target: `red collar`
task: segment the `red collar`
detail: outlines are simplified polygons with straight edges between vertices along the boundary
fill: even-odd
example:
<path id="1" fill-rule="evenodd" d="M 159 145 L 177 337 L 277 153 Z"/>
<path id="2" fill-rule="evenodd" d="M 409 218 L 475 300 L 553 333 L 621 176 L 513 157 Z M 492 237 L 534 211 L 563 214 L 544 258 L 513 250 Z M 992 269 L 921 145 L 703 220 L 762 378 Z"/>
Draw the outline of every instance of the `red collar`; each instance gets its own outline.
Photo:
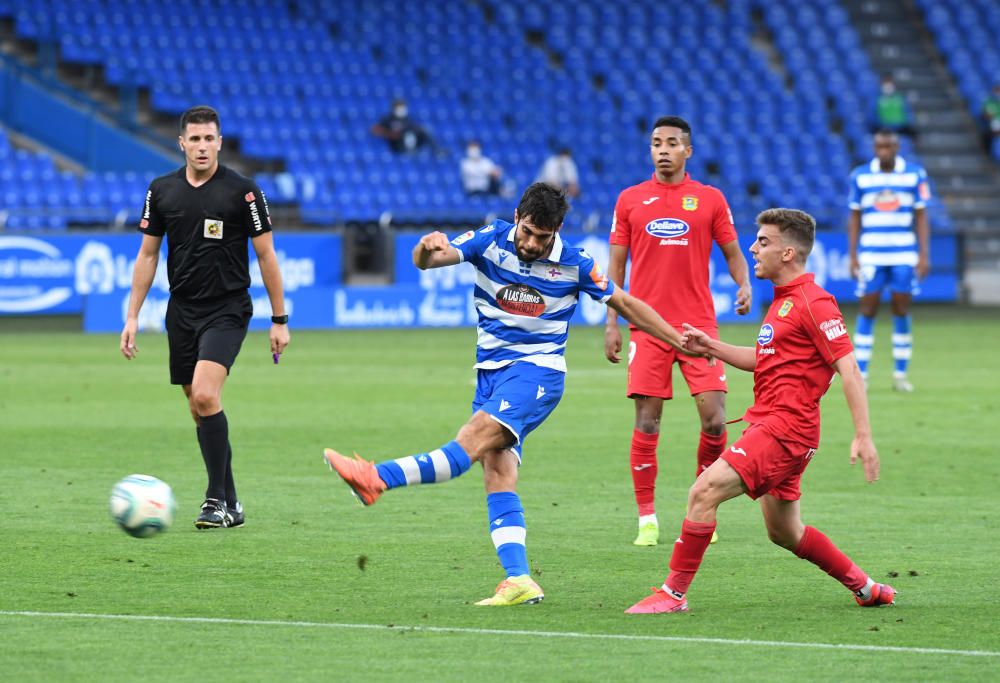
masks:
<path id="1" fill-rule="evenodd" d="M 815 278 L 814 274 L 806 272 L 785 285 L 779 286 L 775 286 L 774 290 L 775 296 L 779 296 L 788 294 L 797 287 L 804 284 L 814 282 Z"/>

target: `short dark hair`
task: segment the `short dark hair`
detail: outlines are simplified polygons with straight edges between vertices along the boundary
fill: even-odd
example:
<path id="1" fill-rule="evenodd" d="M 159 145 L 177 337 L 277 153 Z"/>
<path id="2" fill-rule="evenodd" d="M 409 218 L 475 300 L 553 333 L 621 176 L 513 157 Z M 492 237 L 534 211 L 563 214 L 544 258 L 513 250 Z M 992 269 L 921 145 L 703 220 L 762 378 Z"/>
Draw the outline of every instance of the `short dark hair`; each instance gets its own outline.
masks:
<path id="1" fill-rule="evenodd" d="M 564 191 L 546 183 L 536 182 L 528 187 L 522 195 L 517 210 L 519 219 L 530 217 L 535 226 L 546 229 L 556 229 L 560 227 L 569 208 Z"/>
<path id="2" fill-rule="evenodd" d="M 664 116 L 659 118 L 654 122 L 652 130 L 662 127 L 675 127 L 681 130 L 687 137 L 689 143 L 691 140 L 691 126 L 686 120 L 678 116 L 674 116 Z"/>
<path id="3" fill-rule="evenodd" d="M 809 214 L 801 210 L 786 208 L 771 208 L 760 212 L 756 218 L 757 226 L 768 225 L 775 225 L 779 230 L 784 241 L 789 242 L 796 246 L 800 261 L 804 263 L 812 249 L 815 240 L 816 224 L 815 219 Z"/>
<path id="4" fill-rule="evenodd" d="M 183 135 L 188 124 L 193 123 L 215 123 L 221 132 L 221 125 L 219 115 L 212 107 L 205 105 L 198 105 L 188 109 L 181 115 L 180 122 L 180 133 Z"/>
<path id="5" fill-rule="evenodd" d="M 880 128 L 875 132 L 874 137 L 884 137 L 893 139 L 897 141 L 899 136 L 897 132 L 891 129 L 887 128 Z"/>

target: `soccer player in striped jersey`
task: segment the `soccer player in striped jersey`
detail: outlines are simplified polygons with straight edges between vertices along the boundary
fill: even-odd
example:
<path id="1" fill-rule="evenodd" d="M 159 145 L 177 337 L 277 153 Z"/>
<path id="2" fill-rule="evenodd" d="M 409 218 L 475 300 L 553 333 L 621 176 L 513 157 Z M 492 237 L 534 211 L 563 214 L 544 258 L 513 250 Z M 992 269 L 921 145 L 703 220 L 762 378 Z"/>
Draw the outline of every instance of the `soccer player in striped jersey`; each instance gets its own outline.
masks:
<path id="1" fill-rule="evenodd" d="M 525 543 L 526 531 L 524 508 L 515 490 L 526 437 L 550 415 L 562 396 L 566 369 L 564 354 L 570 324 L 580 292 L 609 305 L 640 329 L 684 353 L 679 332 L 663 320 L 650 306 L 613 285 L 588 253 L 564 242 L 558 234 L 568 207 L 564 191 L 536 182 L 523 193 L 512 224 L 501 219 L 449 241 L 441 231 L 425 234 L 413 251 L 413 263 L 420 269 L 445 267 L 467 262 L 476 268 L 475 304 L 479 315 L 477 350 L 478 380 L 470 418 L 459 430 L 455 438 L 437 449 L 375 464 L 356 456 L 352 460 L 328 448 L 323 456 L 365 506 L 373 504 L 387 489 L 446 481 L 465 473 L 475 461 L 483 465 L 490 535 L 506 575 L 492 596 L 475 604 L 489 607 L 539 603 L 545 595 L 530 575 Z"/>
<path id="2" fill-rule="evenodd" d="M 912 392 L 913 387 L 906 377 L 912 350 L 911 320 L 909 310 L 913 294 L 918 293 L 918 281 L 929 272 L 929 225 L 925 206 L 930 197 L 927 175 L 923 168 L 899 155 L 899 142 L 896 132 L 881 130 L 874 137 L 875 158 L 851 172 L 848 232 L 851 269 L 858 282 L 857 294 L 860 299 L 854 342 L 858 362 L 867 387 L 868 369 L 874 338 L 874 322 L 883 289 L 890 290 L 893 321 L 894 390 Z"/>

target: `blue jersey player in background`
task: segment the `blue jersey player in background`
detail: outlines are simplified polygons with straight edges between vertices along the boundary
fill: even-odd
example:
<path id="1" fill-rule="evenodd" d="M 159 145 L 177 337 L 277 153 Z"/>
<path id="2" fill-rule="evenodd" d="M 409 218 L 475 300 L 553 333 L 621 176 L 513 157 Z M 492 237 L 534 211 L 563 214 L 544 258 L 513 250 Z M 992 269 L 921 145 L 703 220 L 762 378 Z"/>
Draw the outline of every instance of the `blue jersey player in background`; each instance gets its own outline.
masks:
<path id="1" fill-rule="evenodd" d="M 682 352 L 680 334 L 646 304 L 613 285 L 589 254 L 564 242 L 558 234 L 568 207 L 563 191 L 538 182 L 525 190 L 511 223 L 500 220 L 450 240 L 440 231 L 424 235 L 413 251 L 413 261 L 419 269 L 445 267 L 467 262 L 476 268 L 475 304 L 478 312 L 477 359 L 478 380 L 470 418 L 459 430 L 455 438 L 437 449 L 376 464 L 327 449 L 324 457 L 364 505 L 372 505 L 387 489 L 446 481 L 465 473 L 475 461 L 483 465 L 490 534 L 506 576 L 492 596 L 475 604 L 489 607 L 539 603 L 545 595 L 531 578 L 527 557 L 525 515 L 516 487 L 526 437 L 550 415 L 562 397 L 566 368 L 564 353 L 571 319 L 581 292 L 612 307 L 633 324 Z"/>
<path id="2" fill-rule="evenodd" d="M 899 142 L 896 132 L 882 130 L 876 133 L 874 140 L 875 158 L 851 172 L 848 232 L 852 274 L 857 278 L 860 302 L 854 340 L 856 356 L 867 387 L 868 369 L 874 341 L 874 322 L 882 292 L 886 289 L 890 290 L 893 321 L 894 390 L 904 392 L 914 391 L 906 376 L 912 352 L 912 335 L 909 311 L 912 297 L 918 290 L 918 282 L 929 270 L 929 227 L 926 208 L 930 193 L 926 172 L 922 167 L 899 156 Z"/>

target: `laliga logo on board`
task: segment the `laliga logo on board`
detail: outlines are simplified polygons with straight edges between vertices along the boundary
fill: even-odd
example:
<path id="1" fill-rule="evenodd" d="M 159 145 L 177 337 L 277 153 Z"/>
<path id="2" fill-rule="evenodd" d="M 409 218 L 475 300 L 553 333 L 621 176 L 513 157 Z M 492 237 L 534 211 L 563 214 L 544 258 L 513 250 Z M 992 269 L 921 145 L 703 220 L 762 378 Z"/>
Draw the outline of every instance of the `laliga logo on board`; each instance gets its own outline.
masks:
<path id="1" fill-rule="evenodd" d="M 764 324 L 760 329 L 757 340 L 757 343 L 762 346 L 769 344 L 774 340 L 774 330 L 771 324 Z"/>

